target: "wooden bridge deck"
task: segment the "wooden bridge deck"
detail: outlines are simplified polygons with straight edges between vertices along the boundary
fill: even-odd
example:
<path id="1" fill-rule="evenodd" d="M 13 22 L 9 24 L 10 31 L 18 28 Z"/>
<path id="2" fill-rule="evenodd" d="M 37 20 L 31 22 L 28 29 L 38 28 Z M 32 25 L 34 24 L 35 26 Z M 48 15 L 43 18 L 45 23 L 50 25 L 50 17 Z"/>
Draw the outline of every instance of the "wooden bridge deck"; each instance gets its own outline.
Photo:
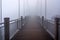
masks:
<path id="1" fill-rule="evenodd" d="M 23 27 L 23 29 L 18 32 L 11 40 L 53 40 L 53 39 L 45 30 L 42 26 L 38 24 L 36 19 L 32 18 L 31 18 L 27 24 L 27 25 Z"/>

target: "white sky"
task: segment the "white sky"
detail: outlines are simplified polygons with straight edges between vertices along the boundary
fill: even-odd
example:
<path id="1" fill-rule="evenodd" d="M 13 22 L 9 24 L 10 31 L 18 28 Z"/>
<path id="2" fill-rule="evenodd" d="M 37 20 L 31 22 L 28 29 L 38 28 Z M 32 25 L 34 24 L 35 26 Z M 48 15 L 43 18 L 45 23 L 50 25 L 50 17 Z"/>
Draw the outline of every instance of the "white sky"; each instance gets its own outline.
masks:
<path id="1" fill-rule="evenodd" d="M 45 0 L 24 0 L 20 0 L 20 15 L 24 16 L 28 15 L 32 15 L 30 16 L 34 15 L 38 15 L 43 16 L 41 15 L 45 16 Z M 2 0 L 2 15 L 3 19 L 5 17 L 11 17 L 9 18 L 14 19 L 18 18 L 19 13 L 18 15 L 19 12 L 18 9 L 19 11 L 18 4 L 18 0 Z M 46 0 L 47 2 L 47 10 L 46 8 L 47 12 L 47 17 L 46 15 L 47 19 L 48 19 L 52 20 L 50 19 L 55 15 L 56 15 L 60 14 L 60 4 L 59 6 L 60 0 Z M 1 1 L 0 3 L 0 8 L 1 6 Z M 42 1 L 42 3 L 40 2 Z M 0 14 L 1 16 L 1 12 Z"/>

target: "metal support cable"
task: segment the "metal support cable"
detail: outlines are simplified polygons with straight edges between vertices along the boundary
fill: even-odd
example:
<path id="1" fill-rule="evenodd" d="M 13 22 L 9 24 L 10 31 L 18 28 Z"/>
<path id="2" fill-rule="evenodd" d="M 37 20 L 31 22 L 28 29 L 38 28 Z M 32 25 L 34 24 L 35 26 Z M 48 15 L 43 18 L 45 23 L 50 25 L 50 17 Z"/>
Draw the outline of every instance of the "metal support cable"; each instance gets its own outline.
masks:
<path id="1" fill-rule="evenodd" d="M 42 14 L 42 0 L 41 1 L 41 16 Z"/>
<path id="2" fill-rule="evenodd" d="M 18 12 L 18 18 L 20 18 L 20 0 L 18 0 L 18 10 L 19 14 Z"/>
<path id="3" fill-rule="evenodd" d="M 40 7 L 39 6 L 39 2 L 41 1 L 37 0 L 37 6 L 36 4 L 37 8 L 37 13 L 39 13 Z M 41 14 L 41 13 L 40 12 L 40 14 Z"/>
<path id="4" fill-rule="evenodd" d="M 27 0 L 27 4 L 29 12 L 30 15 L 30 10 L 29 1 Z"/>
<path id="5" fill-rule="evenodd" d="M 45 0 L 45 20 L 47 16 L 47 0 Z"/>
<path id="6" fill-rule="evenodd" d="M 24 14 L 25 17 L 25 0 L 23 0 L 23 4 Z"/>

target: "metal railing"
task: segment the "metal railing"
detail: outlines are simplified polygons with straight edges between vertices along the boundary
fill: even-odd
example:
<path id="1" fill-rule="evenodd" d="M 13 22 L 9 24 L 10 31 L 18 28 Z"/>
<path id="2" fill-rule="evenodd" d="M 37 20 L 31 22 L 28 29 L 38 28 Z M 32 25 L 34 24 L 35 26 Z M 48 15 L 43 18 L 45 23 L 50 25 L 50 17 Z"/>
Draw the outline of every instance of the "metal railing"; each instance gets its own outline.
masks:
<path id="1" fill-rule="evenodd" d="M 20 25 L 21 25 L 20 21 L 21 23 L 21 19 L 17 19 L 9 21 L 11 20 L 8 18 L 4 18 L 4 22 L 2 23 L 0 23 L 1 28 L 0 26 L 0 33 L 1 31 L 0 36 L 0 40 L 10 40 L 14 35 L 15 34 L 16 34 L 17 30 L 18 32 L 21 27 Z M 2 25 L 4 26 L 1 26 Z"/>
<path id="2" fill-rule="evenodd" d="M 44 20 L 44 16 L 42 16 L 42 25 L 47 31 L 54 39 L 55 40 L 60 40 L 59 36 L 60 38 L 60 25 L 59 27 L 60 23 L 60 18 L 55 18 L 54 21 L 50 20 Z M 51 22 L 50 23 L 50 21 L 51 21 Z M 53 22 L 55 23 L 52 23 Z"/>
<path id="3" fill-rule="evenodd" d="M 2 23 L 0 23 L 0 25 L 2 25 L 0 28 L 0 40 L 11 40 L 17 32 L 21 29 L 22 29 L 22 27 L 26 24 L 27 20 L 27 17 L 23 18 L 23 16 L 21 16 L 21 18 L 13 20 L 10 21 L 10 18 L 4 18 L 4 22 Z M 24 25 L 23 26 L 23 24 L 24 24 Z"/>
<path id="4" fill-rule="evenodd" d="M 5 23 L 0 23 L 0 25 L 1 25 Z"/>

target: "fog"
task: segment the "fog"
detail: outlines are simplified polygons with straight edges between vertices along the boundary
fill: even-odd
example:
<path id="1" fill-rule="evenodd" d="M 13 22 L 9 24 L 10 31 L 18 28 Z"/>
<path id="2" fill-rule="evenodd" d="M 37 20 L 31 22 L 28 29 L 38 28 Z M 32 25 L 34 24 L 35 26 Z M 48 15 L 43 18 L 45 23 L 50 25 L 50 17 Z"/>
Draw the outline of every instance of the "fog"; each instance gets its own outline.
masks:
<path id="1" fill-rule="evenodd" d="M 12 20 L 13 19 L 17 19 L 18 17 L 18 1 L 16 0 L 2 0 L 2 21 L 3 19 L 3 18 L 8 17 L 12 18 L 10 19 Z"/>
<path id="2" fill-rule="evenodd" d="M 54 21 L 53 19 L 55 18 L 53 17 L 60 17 L 60 0 L 0 0 L 0 22 L 3 22 L 5 17 L 9 17 L 11 21 L 12 20 L 17 19 L 21 17 L 21 16 L 25 17 L 26 16 L 35 16 L 33 17 L 37 16 L 41 16 L 40 17 L 44 16 L 44 18 L 48 19 L 50 21 L 50 20 L 53 20 L 53 21 L 50 22 L 53 23 L 55 22 Z M 55 32 L 54 31 L 55 27 L 54 29 L 55 25 L 54 24 L 51 26 L 49 22 L 48 28 L 46 25 L 46 29 L 47 27 L 51 32 Z M 11 32 L 12 34 L 12 30 L 15 31 L 15 25 L 12 24 L 10 29 L 12 29 Z M 48 25 L 46 23 L 44 24 Z M 42 22 L 41 20 L 40 22 Z M 38 20 L 38 22 L 39 22 L 39 21 Z M 20 24 L 19 23 L 19 25 L 20 25 Z M 54 25 L 54 26 L 53 27 L 53 25 Z M 16 27 L 17 27 L 17 26 L 16 25 Z M 13 29 L 13 27 L 14 27 L 14 28 Z"/>
<path id="3" fill-rule="evenodd" d="M 56 15 L 60 15 L 59 13 L 60 13 L 59 9 L 60 11 L 60 7 L 59 3 L 60 5 L 60 0 L 20 0 L 20 2 L 19 4 L 19 0 L 2 0 L 2 3 L 1 0 L 0 1 L 0 21 L 2 17 L 2 20 L 6 17 L 10 17 L 11 20 L 16 19 L 21 17 L 19 16 L 41 16 L 39 17 L 43 16 L 47 19 L 52 20 L 52 18 Z M 46 2 L 46 3 L 45 4 L 45 2 Z M 2 16 L 1 15 L 2 13 Z"/>
<path id="4" fill-rule="evenodd" d="M 20 0 L 20 12 L 21 14 L 19 15 L 26 15 L 24 16 L 28 15 L 32 16 L 36 15 L 40 15 L 41 13 L 40 14 L 41 10 L 41 0 Z"/>
<path id="5" fill-rule="evenodd" d="M 53 17 L 57 15 L 60 15 L 60 10 L 59 12 L 60 8 L 60 4 L 59 6 L 60 2 L 60 0 L 47 0 L 47 10 L 46 8 L 47 12 L 47 19 L 53 20 L 52 19 Z"/>
<path id="6" fill-rule="evenodd" d="M 1 0 L 0 1 L 0 21 L 1 23 L 1 18 L 2 14 L 1 16 L 2 12 L 2 4 Z"/>

